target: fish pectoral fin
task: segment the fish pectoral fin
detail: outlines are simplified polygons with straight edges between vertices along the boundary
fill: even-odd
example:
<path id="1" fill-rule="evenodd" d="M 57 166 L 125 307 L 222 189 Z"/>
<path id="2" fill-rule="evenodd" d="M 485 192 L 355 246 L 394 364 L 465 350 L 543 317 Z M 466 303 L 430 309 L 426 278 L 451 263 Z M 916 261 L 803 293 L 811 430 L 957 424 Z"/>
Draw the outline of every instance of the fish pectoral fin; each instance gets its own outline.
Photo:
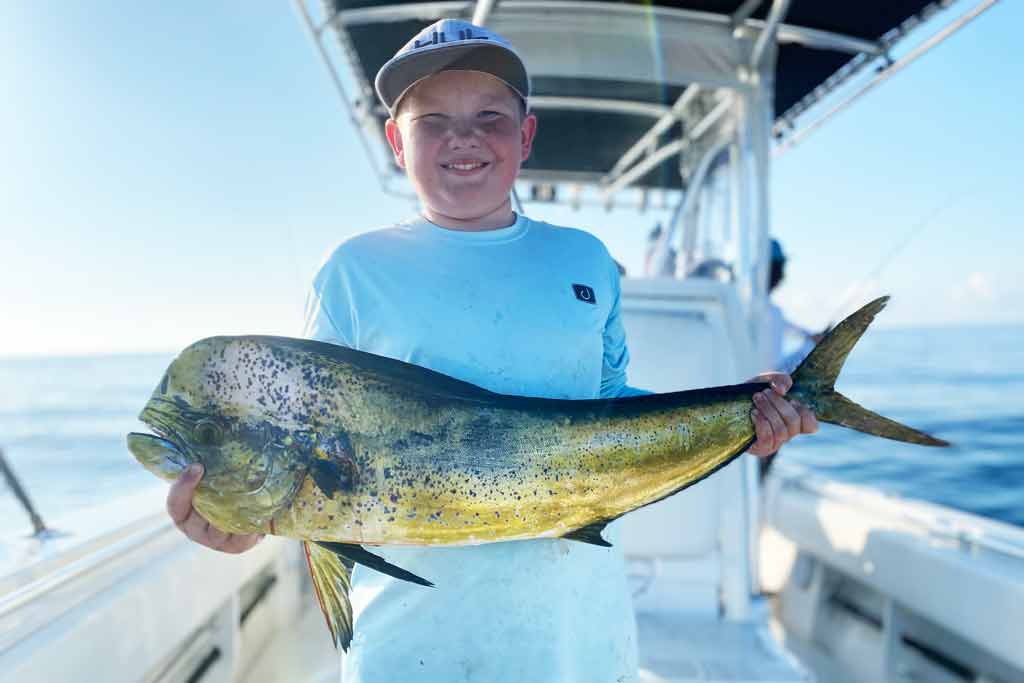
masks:
<path id="1" fill-rule="evenodd" d="M 564 535 L 563 538 L 570 539 L 595 545 L 605 547 L 612 547 L 612 544 L 602 537 L 601 534 L 609 521 L 599 521 L 575 530 Z"/>
<path id="2" fill-rule="evenodd" d="M 352 609 L 348 594 L 350 587 L 350 579 L 352 562 L 311 542 L 303 542 L 305 553 L 316 595 L 336 648 L 340 646 L 346 652 L 353 637 L 353 620 Z"/>
<path id="3" fill-rule="evenodd" d="M 315 544 L 352 562 L 360 564 L 395 578 L 428 587 L 434 587 L 433 583 L 388 562 L 383 558 L 368 551 L 360 545 L 334 542 L 326 542 L 316 541 Z"/>

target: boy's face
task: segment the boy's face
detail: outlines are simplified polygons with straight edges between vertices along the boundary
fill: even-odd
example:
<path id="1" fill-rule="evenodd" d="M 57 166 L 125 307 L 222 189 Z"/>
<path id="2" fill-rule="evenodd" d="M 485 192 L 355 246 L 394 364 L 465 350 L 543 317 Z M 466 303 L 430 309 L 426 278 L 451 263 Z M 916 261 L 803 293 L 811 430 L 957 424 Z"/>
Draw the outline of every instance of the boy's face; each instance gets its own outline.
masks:
<path id="1" fill-rule="evenodd" d="M 386 132 L 397 162 L 406 172 L 424 206 L 427 218 L 446 227 L 484 229 L 507 226 L 511 217 L 510 192 L 521 165 L 528 157 L 536 129 L 536 116 L 523 116 L 520 100 L 509 87 L 489 74 L 473 71 L 444 71 L 420 81 L 403 97 L 397 119 L 387 121 Z"/>

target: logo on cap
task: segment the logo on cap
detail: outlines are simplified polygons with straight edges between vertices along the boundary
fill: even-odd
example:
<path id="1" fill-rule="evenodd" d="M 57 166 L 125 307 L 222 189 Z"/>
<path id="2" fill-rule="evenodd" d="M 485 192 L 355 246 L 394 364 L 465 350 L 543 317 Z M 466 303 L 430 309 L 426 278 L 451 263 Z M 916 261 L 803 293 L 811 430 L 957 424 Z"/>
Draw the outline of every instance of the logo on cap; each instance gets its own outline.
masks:
<path id="1" fill-rule="evenodd" d="M 448 42 L 453 42 L 475 39 L 489 40 L 489 37 L 485 35 L 474 35 L 471 29 L 459 29 L 457 38 L 453 41 L 447 39 L 444 31 L 433 31 L 431 35 L 431 39 L 420 41 L 419 39 L 413 40 L 414 44 L 413 49 L 417 49 L 431 45 L 436 45 Z"/>

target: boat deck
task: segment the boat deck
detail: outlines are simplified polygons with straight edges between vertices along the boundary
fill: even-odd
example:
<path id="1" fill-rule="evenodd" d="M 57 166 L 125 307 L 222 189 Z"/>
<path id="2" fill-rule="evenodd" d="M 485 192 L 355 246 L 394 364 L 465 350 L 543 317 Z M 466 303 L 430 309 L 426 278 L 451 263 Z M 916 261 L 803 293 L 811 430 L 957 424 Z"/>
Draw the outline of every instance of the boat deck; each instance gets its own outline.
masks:
<path id="1" fill-rule="evenodd" d="M 793 683 L 814 680 L 797 661 L 780 647 L 765 624 L 741 622 L 690 620 L 679 614 L 640 612 L 638 616 L 640 667 L 639 681 L 643 683 L 723 682 L 752 682 Z M 257 658 L 250 662 L 242 679 L 247 683 L 273 683 L 285 680 L 307 683 L 335 683 L 340 680 L 340 658 L 330 645 L 325 623 L 313 600 L 289 629 L 285 628 Z"/>

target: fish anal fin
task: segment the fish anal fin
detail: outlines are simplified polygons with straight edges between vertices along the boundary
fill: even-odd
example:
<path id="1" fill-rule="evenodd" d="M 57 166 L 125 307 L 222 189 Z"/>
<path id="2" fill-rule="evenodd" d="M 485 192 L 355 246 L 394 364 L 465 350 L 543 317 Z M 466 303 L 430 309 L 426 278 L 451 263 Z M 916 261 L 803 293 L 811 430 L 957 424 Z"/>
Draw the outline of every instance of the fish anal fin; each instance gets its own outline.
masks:
<path id="1" fill-rule="evenodd" d="M 563 535 L 563 538 L 574 540 L 604 547 L 612 547 L 612 544 L 602 537 L 602 533 L 609 521 L 599 521 L 575 530 Z"/>
<path id="2" fill-rule="evenodd" d="M 354 563 L 360 564 L 395 578 L 428 587 L 433 587 L 433 583 L 386 561 L 385 559 L 368 551 L 360 545 L 335 542 L 315 541 L 316 545 Z"/>
<path id="3" fill-rule="evenodd" d="M 351 564 L 343 561 L 342 557 L 311 542 L 303 542 L 305 553 L 316 595 L 336 648 L 340 646 L 343 650 L 347 651 L 353 637 L 353 618 L 351 604 L 349 598 Z"/>

